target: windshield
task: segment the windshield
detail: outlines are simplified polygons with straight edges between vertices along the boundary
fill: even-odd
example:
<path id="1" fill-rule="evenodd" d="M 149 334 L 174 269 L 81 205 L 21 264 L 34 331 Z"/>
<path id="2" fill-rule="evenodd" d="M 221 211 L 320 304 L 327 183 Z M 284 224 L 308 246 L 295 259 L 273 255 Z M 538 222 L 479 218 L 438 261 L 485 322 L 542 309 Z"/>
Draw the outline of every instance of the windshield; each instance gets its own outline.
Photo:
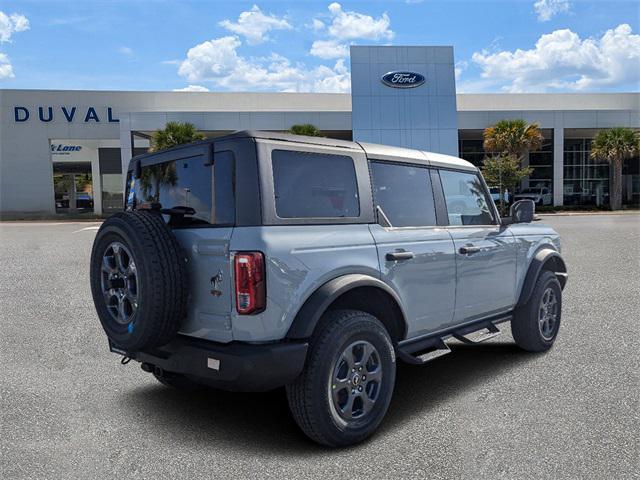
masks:
<path id="1" fill-rule="evenodd" d="M 528 194 L 538 194 L 540 193 L 540 189 L 528 188 L 523 190 L 522 189 L 521 193 Z"/>

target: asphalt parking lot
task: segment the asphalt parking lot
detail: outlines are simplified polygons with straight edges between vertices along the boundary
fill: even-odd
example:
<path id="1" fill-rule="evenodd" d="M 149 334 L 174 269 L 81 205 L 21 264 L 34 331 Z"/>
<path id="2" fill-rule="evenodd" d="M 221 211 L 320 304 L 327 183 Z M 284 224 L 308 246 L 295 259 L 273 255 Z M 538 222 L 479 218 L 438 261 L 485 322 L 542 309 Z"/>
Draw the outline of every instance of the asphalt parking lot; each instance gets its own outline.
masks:
<path id="1" fill-rule="evenodd" d="M 0 223 L 0 358 L 2 365 L 0 396 L 0 478 L 349 478 L 617 478 L 638 478 L 640 447 L 640 215 L 595 215 L 544 218 L 563 235 L 563 250 L 570 272 L 559 339 L 550 353 L 539 355 L 519 352 L 508 333 L 482 345 L 456 348 L 453 353 L 424 367 L 400 366 L 391 410 L 377 435 L 365 444 L 345 450 L 326 450 L 308 441 L 290 418 L 283 391 L 260 394 L 236 394 L 216 391 L 188 395 L 163 387 L 134 363 L 122 367 L 118 357 L 108 352 L 105 337 L 95 314 L 89 292 L 88 264 L 95 228 L 89 223 Z"/>

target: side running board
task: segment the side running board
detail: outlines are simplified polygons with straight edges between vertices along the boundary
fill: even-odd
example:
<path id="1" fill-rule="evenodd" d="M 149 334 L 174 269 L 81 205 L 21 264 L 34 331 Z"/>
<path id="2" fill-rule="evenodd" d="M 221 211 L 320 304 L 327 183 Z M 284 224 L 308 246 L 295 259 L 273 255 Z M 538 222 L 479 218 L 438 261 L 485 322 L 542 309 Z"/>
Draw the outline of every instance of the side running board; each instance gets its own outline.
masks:
<path id="1" fill-rule="evenodd" d="M 436 359 L 449 353 L 451 353 L 451 349 L 447 344 L 444 339 L 439 339 L 439 342 L 435 343 L 435 345 L 427 347 L 427 348 L 417 352 L 411 353 L 399 349 L 398 352 L 400 358 L 407 363 L 418 365 L 422 365 Z"/>
<path id="2" fill-rule="evenodd" d="M 502 332 L 496 324 L 511 320 L 512 316 L 509 315 L 480 322 L 437 334 L 430 337 L 429 336 L 402 342 L 397 346 L 397 352 L 400 359 L 407 363 L 417 365 L 422 365 L 438 358 L 451 352 L 451 349 L 447 343 L 447 341 L 453 338 L 466 344 L 475 344 L 483 342 L 500 335 Z"/>
<path id="3" fill-rule="evenodd" d="M 477 344 L 495 337 L 502 333 L 500 329 L 493 323 L 489 323 L 486 327 L 480 330 L 466 334 L 452 333 L 453 337 L 462 342 L 468 344 Z"/>

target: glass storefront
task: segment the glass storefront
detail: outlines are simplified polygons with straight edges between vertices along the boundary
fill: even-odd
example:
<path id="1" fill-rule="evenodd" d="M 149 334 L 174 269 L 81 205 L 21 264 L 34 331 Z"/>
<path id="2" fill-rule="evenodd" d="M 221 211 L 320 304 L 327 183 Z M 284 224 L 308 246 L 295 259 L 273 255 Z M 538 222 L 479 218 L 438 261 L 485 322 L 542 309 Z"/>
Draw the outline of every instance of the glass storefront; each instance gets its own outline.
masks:
<path id="1" fill-rule="evenodd" d="M 564 142 L 564 182 L 563 189 L 565 205 L 588 205 L 603 206 L 609 204 L 609 163 L 591 159 L 590 154 L 591 138 L 566 138 Z"/>
<path id="2" fill-rule="evenodd" d="M 544 136 L 544 140 L 540 149 L 534 152 L 529 152 L 529 166 L 534 169 L 528 180 L 529 187 L 545 187 L 552 190 L 553 186 L 553 131 L 545 128 L 542 132 Z M 484 158 L 491 152 L 485 152 L 483 147 L 482 130 L 467 130 L 459 132 L 459 147 L 460 157 L 470 162 L 478 167 L 482 167 Z"/>
<path id="3" fill-rule="evenodd" d="M 56 213 L 90 213 L 94 211 L 94 202 L 91 166 L 91 162 L 53 162 L 53 174 L 54 192 Z"/>
<path id="4" fill-rule="evenodd" d="M 545 131 L 543 143 L 540 149 L 529 153 L 529 166 L 534 170 L 529 177 L 529 187 L 545 187 L 552 191 L 553 185 L 553 133 Z"/>

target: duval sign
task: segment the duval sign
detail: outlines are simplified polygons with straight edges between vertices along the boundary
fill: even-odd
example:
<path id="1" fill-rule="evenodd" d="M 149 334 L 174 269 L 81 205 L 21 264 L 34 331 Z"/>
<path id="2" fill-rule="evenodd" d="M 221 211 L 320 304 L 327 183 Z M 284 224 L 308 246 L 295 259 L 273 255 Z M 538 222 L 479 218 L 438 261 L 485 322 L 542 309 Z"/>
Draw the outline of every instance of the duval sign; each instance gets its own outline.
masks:
<path id="1" fill-rule="evenodd" d="M 425 77 L 421 74 L 415 72 L 405 71 L 391 71 L 382 76 L 381 80 L 385 85 L 396 88 L 415 88 L 425 83 Z"/>
<path id="2" fill-rule="evenodd" d="M 37 119 L 41 122 L 46 123 L 52 122 L 57 117 L 69 123 L 73 123 L 74 121 L 86 123 L 118 123 L 119 119 L 114 117 L 113 111 L 112 107 L 100 108 L 96 108 L 91 106 L 82 108 L 75 106 L 62 106 L 58 107 L 48 106 L 41 106 L 30 108 L 23 106 L 14 106 L 14 119 L 16 123 L 22 123 L 26 122 L 31 118 Z"/>

